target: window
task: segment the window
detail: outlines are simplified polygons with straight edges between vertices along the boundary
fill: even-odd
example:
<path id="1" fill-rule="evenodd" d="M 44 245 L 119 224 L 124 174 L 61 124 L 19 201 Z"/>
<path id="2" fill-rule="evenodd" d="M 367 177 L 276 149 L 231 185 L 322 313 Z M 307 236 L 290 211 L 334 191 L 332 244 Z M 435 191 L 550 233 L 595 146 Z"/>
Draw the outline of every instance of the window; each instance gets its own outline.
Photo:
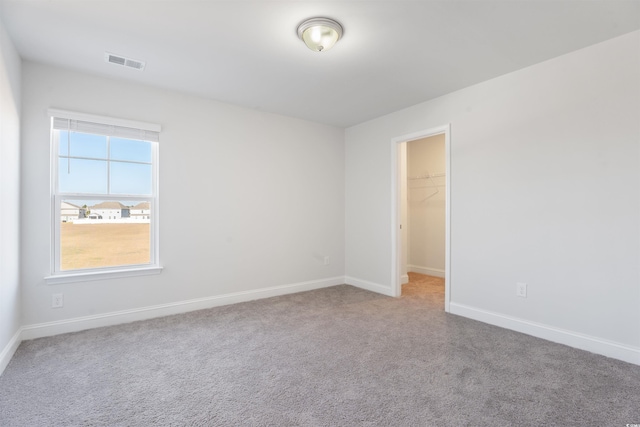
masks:
<path id="1" fill-rule="evenodd" d="M 52 218 L 52 275 L 46 278 L 47 283 L 56 283 L 143 274 L 160 273 L 158 246 L 158 146 L 160 126 L 129 121 L 50 109 L 51 123 Z"/>

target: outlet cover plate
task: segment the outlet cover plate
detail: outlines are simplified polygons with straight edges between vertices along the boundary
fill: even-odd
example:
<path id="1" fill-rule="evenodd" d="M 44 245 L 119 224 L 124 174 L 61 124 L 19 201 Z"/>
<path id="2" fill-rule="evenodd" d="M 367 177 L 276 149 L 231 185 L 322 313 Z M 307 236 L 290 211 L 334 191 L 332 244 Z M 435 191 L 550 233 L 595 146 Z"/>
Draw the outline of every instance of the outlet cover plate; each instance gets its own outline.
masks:
<path id="1" fill-rule="evenodd" d="M 62 308 L 64 303 L 63 293 L 55 293 L 57 294 L 52 294 L 52 308 Z"/>
<path id="2" fill-rule="evenodd" d="M 520 297 L 526 298 L 527 296 L 527 284 L 525 283 L 520 283 L 520 282 L 516 284 L 516 295 Z"/>

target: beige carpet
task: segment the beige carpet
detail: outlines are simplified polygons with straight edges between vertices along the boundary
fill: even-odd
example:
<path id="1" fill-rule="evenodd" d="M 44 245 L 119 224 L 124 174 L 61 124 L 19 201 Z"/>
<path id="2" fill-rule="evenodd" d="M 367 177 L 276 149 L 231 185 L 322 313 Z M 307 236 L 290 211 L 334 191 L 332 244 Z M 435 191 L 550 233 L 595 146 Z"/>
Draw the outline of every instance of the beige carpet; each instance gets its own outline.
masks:
<path id="1" fill-rule="evenodd" d="M 443 278 L 436 277 L 417 273 L 408 272 L 409 282 L 402 286 L 402 296 L 405 297 L 426 300 L 435 308 L 437 308 L 439 304 L 444 311 L 444 299 L 445 283 Z"/>

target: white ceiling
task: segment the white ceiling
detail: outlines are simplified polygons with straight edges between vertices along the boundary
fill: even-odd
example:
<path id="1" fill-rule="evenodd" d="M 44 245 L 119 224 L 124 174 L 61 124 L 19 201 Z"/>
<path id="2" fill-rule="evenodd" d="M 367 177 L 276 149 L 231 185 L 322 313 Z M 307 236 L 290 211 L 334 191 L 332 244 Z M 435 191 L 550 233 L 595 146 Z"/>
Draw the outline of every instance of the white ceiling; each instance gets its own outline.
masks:
<path id="1" fill-rule="evenodd" d="M 585 0 L 353 1 L 296 1 L 88 0 L 0 0 L 0 17 L 23 59 L 62 66 L 90 73 L 183 91 L 230 103 L 342 127 L 350 126 L 468 86 L 632 31 L 640 29 L 640 0 Z M 337 19 L 344 27 L 344 36 L 332 50 L 320 53 L 312 52 L 297 38 L 296 29 L 300 22 L 315 15 Z M 146 61 L 148 67 L 142 72 L 105 63 L 104 51 Z"/>

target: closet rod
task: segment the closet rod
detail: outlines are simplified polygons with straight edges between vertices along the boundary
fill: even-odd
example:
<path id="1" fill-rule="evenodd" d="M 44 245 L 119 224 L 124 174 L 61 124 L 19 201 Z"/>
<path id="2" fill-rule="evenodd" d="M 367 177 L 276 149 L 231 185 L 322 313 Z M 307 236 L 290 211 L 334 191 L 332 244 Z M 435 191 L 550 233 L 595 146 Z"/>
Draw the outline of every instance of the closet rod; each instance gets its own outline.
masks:
<path id="1" fill-rule="evenodd" d="M 412 177 L 409 177 L 408 180 L 412 180 L 427 179 L 438 177 L 444 177 L 447 175 L 444 173 L 437 173 L 435 174 L 430 174 Z"/>

